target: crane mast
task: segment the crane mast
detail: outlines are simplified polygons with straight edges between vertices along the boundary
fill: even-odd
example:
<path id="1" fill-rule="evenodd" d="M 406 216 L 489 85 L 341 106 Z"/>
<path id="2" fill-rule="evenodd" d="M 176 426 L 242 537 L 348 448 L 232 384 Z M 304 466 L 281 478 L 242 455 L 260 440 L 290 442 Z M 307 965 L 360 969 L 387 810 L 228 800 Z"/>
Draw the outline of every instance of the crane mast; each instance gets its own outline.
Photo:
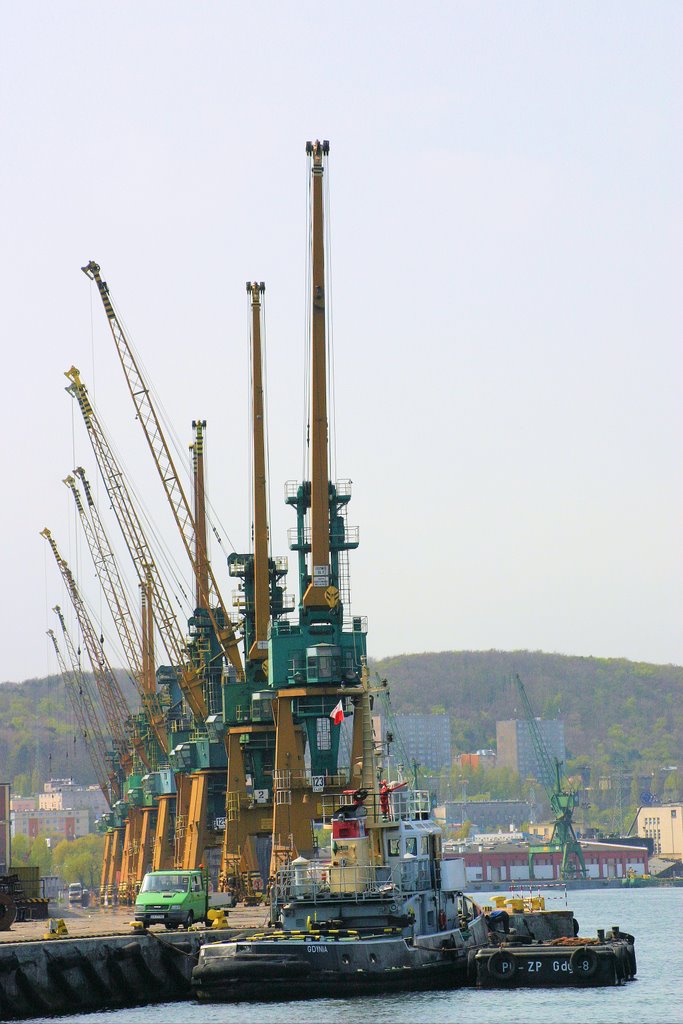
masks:
<path id="1" fill-rule="evenodd" d="M 328 603 L 325 593 L 329 585 L 330 568 L 329 521 L 328 421 L 327 410 L 326 324 L 323 185 L 324 166 L 323 159 L 329 152 L 329 142 L 307 143 L 307 151 L 312 158 L 312 278 L 311 301 L 311 423 L 310 446 L 311 506 L 311 581 L 303 597 L 303 605 L 308 608 L 327 607 Z"/>
<path id="2" fill-rule="evenodd" d="M 99 265 L 91 260 L 83 269 L 84 273 L 97 284 L 129 390 L 140 422 L 177 524 L 201 594 L 200 606 L 205 607 L 225 656 L 233 666 L 239 681 L 245 677 L 236 634 L 211 567 L 207 561 L 205 578 L 195 556 L 195 539 L 197 530 L 194 517 L 179 478 L 147 385 L 112 304 L 107 284 L 101 278 Z M 215 597 L 217 607 L 215 613 L 212 607 L 211 594 Z"/>
<path id="3" fill-rule="evenodd" d="M 203 690 L 203 680 L 189 649 L 174 612 L 123 474 L 100 422 L 90 402 L 87 390 L 75 366 L 64 374 L 71 383 L 67 390 L 78 402 L 109 497 L 134 565 L 141 587 L 149 583 L 156 625 L 171 663 L 178 671 L 181 690 L 198 724 L 205 723 L 208 712 Z"/>
<path id="4" fill-rule="evenodd" d="M 57 660 L 74 713 L 99 786 L 110 808 L 112 804 L 112 780 L 106 768 L 106 745 L 91 697 L 82 679 L 76 674 L 81 672 L 76 661 L 72 660 L 73 669 L 67 667 L 53 629 L 48 629 L 47 634 L 53 644 Z M 58 605 L 54 610 L 57 612 L 67 644 L 71 643 Z"/>
<path id="5" fill-rule="evenodd" d="M 265 421 L 261 332 L 262 298 L 265 291 L 265 283 L 247 283 L 247 290 L 250 296 L 252 319 L 251 331 L 252 337 L 252 418 L 253 440 L 253 539 L 254 561 L 254 639 L 247 656 L 253 662 L 267 659 L 267 641 L 270 618 L 270 580 L 267 505 L 267 489 L 265 455 Z"/>
<path id="6" fill-rule="evenodd" d="M 131 765 L 131 758 L 127 728 L 131 718 L 131 713 L 92 624 L 71 571 L 59 552 L 55 541 L 49 529 L 45 528 L 41 534 L 49 543 L 74 607 L 92 667 L 113 741 L 122 767 L 127 773 Z M 136 751 L 143 761 L 147 762 L 146 755 L 141 744 L 136 744 Z"/>
<path id="7" fill-rule="evenodd" d="M 196 523 L 195 538 L 196 586 L 195 590 L 196 606 L 201 607 L 203 603 L 203 596 L 209 592 L 208 561 L 208 549 L 206 525 L 206 507 L 204 461 L 204 431 L 206 427 L 206 420 L 192 420 L 192 427 L 195 432 L 195 440 L 192 446 L 194 482 L 195 519 Z"/>
<path id="8" fill-rule="evenodd" d="M 113 551 L 93 499 L 91 489 L 83 468 L 78 466 L 74 471 L 82 483 L 90 515 L 86 514 L 74 476 L 70 475 L 63 481 L 72 493 L 97 574 L 108 604 L 126 659 L 131 675 L 135 682 L 150 726 L 162 752 L 166 753 L 168 741 L 163 713 L 156 693 L 145 686 L 141 639 L 131 611 Z"/>

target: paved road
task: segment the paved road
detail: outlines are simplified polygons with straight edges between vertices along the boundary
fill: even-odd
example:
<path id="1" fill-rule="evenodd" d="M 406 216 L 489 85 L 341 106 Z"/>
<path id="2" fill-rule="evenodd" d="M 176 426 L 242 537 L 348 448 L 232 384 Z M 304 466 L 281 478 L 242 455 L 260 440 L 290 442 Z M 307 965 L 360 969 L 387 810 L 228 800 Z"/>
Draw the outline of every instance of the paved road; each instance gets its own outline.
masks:
<path id="1" fill-rule="evenodd" d="M 53 918 L 63 918 L 70 936 L 78 937 L 102 934 L 128 934 L 133 932 L 130 923 L 133 919 L 133 908 L 129 907 L 74 909 L 65 904 L 50 903 L 50 913 Z M 246 929 L 260 928 L 267 923 L 268 911 L 266 907 L 247 908 L 239 906 L 228 911 L 228 924 L 229 928 Z M 0 931 L 0 942 L 15 942 L 25 940 L 41 940 L 48 927 L 48 921 L 15 922 L 9 931 Z M 154 930 L 165 931 L 164 926 L 154 926 Z"/>

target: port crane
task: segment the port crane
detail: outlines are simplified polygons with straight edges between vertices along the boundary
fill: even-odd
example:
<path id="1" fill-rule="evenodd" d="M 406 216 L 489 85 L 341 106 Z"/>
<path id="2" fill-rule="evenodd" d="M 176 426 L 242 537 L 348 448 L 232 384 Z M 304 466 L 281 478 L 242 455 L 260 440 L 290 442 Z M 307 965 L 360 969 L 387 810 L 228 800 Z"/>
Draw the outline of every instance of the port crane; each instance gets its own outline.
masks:
<path id="1" fill-rule="evenodd" d="M 70 568 L 60 554 L 55 539 L 47 527 L 40 533 L 49 543 L 61 575 L 74 607 L 85 644 L 116 753 L 124 773 L 128 774 L 132 766 L 129 731 L 132 716 L 120 686 L 105 654 L 85 606 Z M 140 738 L 133 737 L 135 752 L 144 763 L 147 756 Z"/>
<path id="2" fill-rule="evenodd" d="M 234 668 L 239 681 L 244 677 L 243 665 L 238 646 L 238 639 L 208 559 L 197 558 L 195 543 L 197 532 L 196 522 L 177 472 L 146 382 L 115 310 L 106 282 L 102 280 L 99 264 L 91 260 L 82 270 L 97 285 L 136 413 L 149 447 L 170 505 L 198 585 L 200 600 L 197 605 L 206 609 L 225 656 Z M 215 611 L 212 605 L 212 597 L 216 601 Z"/>
<path id="3" fill-rule="evenodd" d="M 107 745 L 91 691 L 89 686 L 81 671 L 76 652 L 68 632 L 60 607 L 55 605 L 54 611 L 58 616 L 71 662 L 71 669 L 67 666 L 56 636 L 52 628 L 46 631 L 53 645 L 66 690 L 99 786 L 110 808 L 113 801 L 120 796 L 119 784 L 115 772 L 108 770 Z"/>
<path id="4" fill-rule="evenodd" d="M 229 574 L 240 581 L 235 601 L 243 616 L 246 691 L 241 695 L 238 687 L 228 687 L 224 693 L 225 742 L 227 750 L 228 780 L 225 804 L 225 827 L 219 882 L 222 889 L 234 888 L 249 896 L 253 880 L 260 876 L 264 886 L 268 876 L 272 840 L 273 770 L 276 734 L 272 711 L 272 694 L 268 689 L 268 634 L 270 623 L 294 609 L 293 599 L 284 593 L 283 580 L 287 572 L 287 558 L 270 558 L 267 498 L 263 342 L 265 314 L 264 307 L 265 283 L 254 281 L 246 284 L 250 313 L 250 329 L 252 469 L 252 552 L 245 554 L 232 553 L 228 559 Z"/>
<path id="5" fill-rule="evenodd" d="M 187 639 L 181 632 L 124 476 L 99 418 L 96 414 L 78 370 L 73 366 L 66 374 L 70 382 L 68 391 L 78 401 L 109 496 L 141 583 L 149 583 L 155 621 L 184 697 L 194 716 L 194 725 L 174 716 L 170 723 L 175 747 L 168 751 L 171 770 L 158 773 L 154 783 L 154 796 L 159 808 L 154 845 L 154 868 L 197 866 L 192 861 L 199 863 L 200 827 L 205 818 L 200 809 L 206 797 L 207 776 L 195 771 L 198 751 L 203 759 L 208 745 L 215 762 L 219 746 L 222 753 L 218 764 L 210 767 L 225 772 L 226 756 L 220 732 L 220 716 L 210 715 L 209 705 L 220 698 L 220 685 L 222 649 L 214 650 L 213 631 L 208 614 L 198 607 L 189 622 L 194 637 Z M 203 438 L 203 421 L 195 421 L 194 463 L 196 468 L 195 493 L 202 478 Z M 213 742 L 206 734 L 209 717 L 218 742 Z M 206 577 L 197 581 L 197 588 L 206 590 Z M 225 802 L 224 777 L 221 781 L 221 804 Z M 198 743 L 199 729 L 204 738 Z"/>
<path id="6" fill-rule="evenodd" d="M 142 635 L 138 629 L 133 617 L 115 556 L 97 509 L 84 468 L 78 467 L 73 471 L 81 482 L 90 516 L 86 512 L 74 475 L 69 475 L 63 482 L 71 490 L 100 584 L 105 595 L 126 659 L 131 677 L 136 684 L 146 718 L 140 724 L 144 730 L 149 764 L 153 767 L 168 760 L 168 737 L 163 710 L 157 693 L 153 659 L 150 655 L 150 646 L 153 642 L 153 631 L 150 627 L 146 587 L 141 588 L 142 608 Z M 119 899 L 123 900 L 134 893 L 143 876 L 150 854 L 151 839 L 156 821 L 156 805 L 145 802 L 141 779 L 130 777 L 128 785 L 119 891 Z"/>
<path id="7" fill-rule="evenodd" d="M 362 715 L 354 714 L 350 776 L 339 769 L 340 728 L 331 725 L 331 713 L 340 700 L 351 705 L 361 694 L 361 672 L 366 653 L 365 620 L 360 616 L 344 621 L 344 605 L 348 603 L 347 552 L 358 546 L 357 531 L 350 531 L 346 524 L 346 509 L 351 497 L 350 481 L 330 481 L 327 393 L 327 327 L 328 305 L 326 296 L 324 175 L 330 143 L 320 140 L 306 143 L 310 177 L 311 275 L 307 287 L 308 318 L 310 325 L 310 351 L 309 480 L 286 484 L 286 502 L 296 510 L 296 526 L 290 533 L 290 548 L 298 553 L 300 603 L 298 623 L 273 619 L 269 636 L 268 684 L 273 693 L 273 709 L 276 725 L 273 826 L 271 874 L 296 851 L 308 850 L 312 847 L 311 818 L 324 819 L 349 785 L 359 787 L 362 758 Z M 307 749 L 310 771 L 304 758 Z"/>
<path id="8" fill-rule="evenodd" d="M 155 624 L 171 664 L 178 672 L 178 682 L 188 706 L 199 726 L 204 723 L 208 713 L 203 691 L 203 674 L 193 660 L 194 655 L 187 645 L 153 555 L 125 477 L 101 422 L 93 407 L 78 369 L 73 366 L 64 374 L 70 382 L 67 390 L 78 403 L 109 498 L 137 574 L 141 587 L 150 582 Z"/>
<path id="9" fill-rule="evenodd" d="M 536 856 L 558 851 L 562 854 L 560 877 L 564 880 L 577 877 L 586 878 L 587 872 L 583 852 L 573 827 L 573 813 L 578 801 L 577 793 L 569 787 L 562 772 L 562 764 L 557 757 L 551 757 L 535 717 L 525 687 L 517 674 L 515 680 L 522 702 L 526 719 L 536 755 L 540 779 L 546 791 L 555 819 L 550 841 L 545 844 L 529 844 L 529 876 L 534 879 L 534 862 Z"/>
<path id="10" fill-rule="evenodd" d="M 87 514 L 74 476 L 70 474 L 63 481 L 72 494 L 100 584 L 105 595 L 127 663 L 130 675 L 135 683 L 151 729 L 158 744 L 160 751 L 152 750 L 149 757 L 158 762 L 159 751 L 165 756 L 169 746 L 163 711 L 156 692 L 156 682 L 153 671 L 149 672 L 143 664 L 142 640 L 131 610 L 115 556 L 92 496 L 90 485 L 83 468 L 79 467 L 73 471 L 81 481 L 90 515 Z"/>

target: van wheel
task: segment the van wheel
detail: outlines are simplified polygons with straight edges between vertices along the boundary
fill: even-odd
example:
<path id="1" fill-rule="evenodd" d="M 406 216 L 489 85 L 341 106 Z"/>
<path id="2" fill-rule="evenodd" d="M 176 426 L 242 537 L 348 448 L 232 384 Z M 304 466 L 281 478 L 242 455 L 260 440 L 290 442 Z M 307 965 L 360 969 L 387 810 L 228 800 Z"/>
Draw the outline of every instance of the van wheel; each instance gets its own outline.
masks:
<path id="1" fill-rule="evenodd" d="M 172 931 L 177 929 L 178 927 L 178 923 L 170 923 L 166 922 L 165 925 L 166 930 L 170 930 Z"/>
<path id="2" fill-rule="evenodd" d="M 185 930 L 187 930 L 191 927 L 194 922 L 194 916 L 193 911 L 190 910 L 187 915 L 185 920 L 184 925 Z"/>

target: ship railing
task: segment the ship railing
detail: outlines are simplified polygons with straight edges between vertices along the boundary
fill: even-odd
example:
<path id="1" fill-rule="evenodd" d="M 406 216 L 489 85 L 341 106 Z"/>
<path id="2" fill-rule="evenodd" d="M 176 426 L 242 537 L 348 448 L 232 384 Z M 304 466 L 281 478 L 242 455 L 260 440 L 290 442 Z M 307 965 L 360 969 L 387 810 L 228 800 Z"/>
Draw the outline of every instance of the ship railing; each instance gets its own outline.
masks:
<path id="1" fill-rule="evenodd" d="M 360 903 L 378 901 L 394 903 L 410 894 L 430 888 L 431 883 L 428 863 L 413 861 L 390 865 L 364 866 L 339 866 L 320 861 L 312 861 L 305 864 L 291 864 L 277 871 L 272 890 L 274 903 L 279 904 L 294 900 L 318 903 L 336 902 L 340 900 Z"/>
<path id="2" fill-rule="evenodd" d="M 392 820 L 428 820 L 431 815 L 431 803 L 429 791 L 405 789 L 406 790 L 397 790 L 390 794 L 390 812 Z"/>
<path id="3" fill-rule="evenodd" d="M 334 774 L 330 773 L 316 774 L 307 769 L 276 769 L 273 773 L 274 790 L 289 790 L 293 788 L 311 788 L 314 793 L 324 793 L 328 788 L 337 790 L 347 785 L 349 780 L 349 771 L 338 771 Z M 341 795 L 334 797 L 338 806 L 353 802 L 353 798 L 342 799 Z"/>

